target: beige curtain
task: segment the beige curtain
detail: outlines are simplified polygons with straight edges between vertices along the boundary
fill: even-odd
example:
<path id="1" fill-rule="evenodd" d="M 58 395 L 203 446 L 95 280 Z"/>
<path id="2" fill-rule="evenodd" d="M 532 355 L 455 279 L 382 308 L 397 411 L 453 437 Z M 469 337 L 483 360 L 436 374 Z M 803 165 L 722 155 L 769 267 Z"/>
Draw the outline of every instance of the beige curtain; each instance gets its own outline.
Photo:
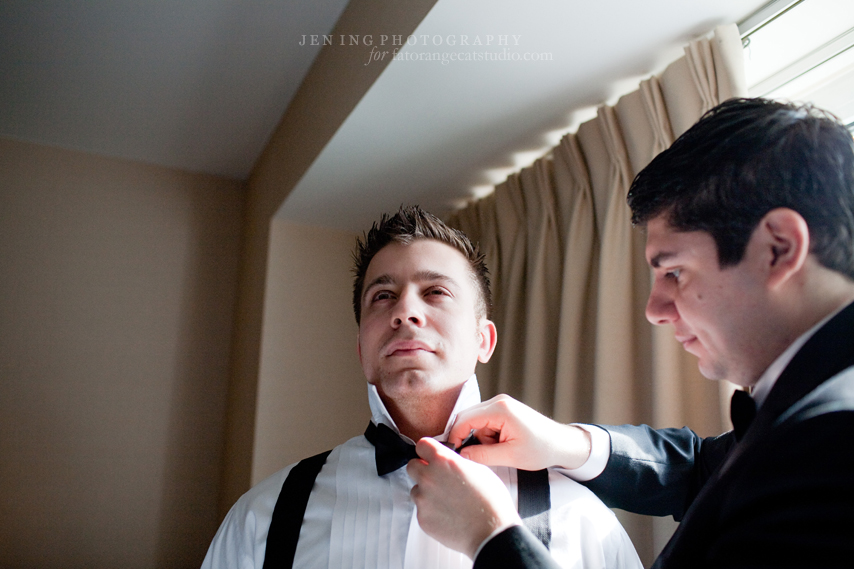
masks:
<path id="1" fill-rule="evenodd" d="M 492 272 L 495 306 L 493 315 L 500 335 L 493 361 L 478 370 L 484 397 L 506 392 L 562 422 L 648 423 L 657 427 L 687 425 L 704 435 L 716 434 L 728 428 L 727 411 L 721 403 L 731 390 L 699 377 L 695 359 L 683 351 L 668 328 L 650 326 L 644 314 L 651 278 L 643 256 L 643 234 L 630 226 L 630 212 L 625 199 L 632 178 L 707 110 L 727 98 L 746 95 L 740 37 L 735 25 L 717 27 L 712 38 L 696 40 L 685 48 L 685 56 L 671 64 L 659 75 L 642 82 L 638 90 L 621 98 L 614 107 L 601 106 L 596 117 L 568 136 L 545 157 L 499 184 L 492 195 L 457 213 L 450 221 L 480 242 Z M 646 564 L 672 533 L 672 524 L 619 513 Z"/>

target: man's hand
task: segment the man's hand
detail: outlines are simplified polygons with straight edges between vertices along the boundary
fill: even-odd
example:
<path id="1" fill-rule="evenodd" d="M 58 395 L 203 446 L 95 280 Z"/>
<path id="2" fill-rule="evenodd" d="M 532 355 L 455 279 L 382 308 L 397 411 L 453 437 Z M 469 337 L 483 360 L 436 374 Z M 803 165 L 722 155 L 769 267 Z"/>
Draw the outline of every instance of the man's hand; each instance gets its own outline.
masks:
<path id="1" fill-rule="evenodd" d="M 521 523 L 512 499 L 504 483 L 489 468 L 464 459 L 432 438 L 423 438 L 416 444 L 416 450 L 421 458 L 412 460 L 407 464 L 407 472 L 416 483 L 411 492 L 411 496 L 416 506 L 418 523 L 424 531 L 448 547 L 461 552 L 473 559 L 479 545 L 495 531 Z"/>
<path id="2" fill-rule="evenodd" d="M 574 426 L 557 423 L 507 395 L 499 395 L 491 399 L 463 411 L 458 415 L 449 435 L 449 442 L 457 448 L 472 430 L 482 445 L 469 446 L 461 450 L 460 455 L 473 461 L 492 466 L 509 466 L 533 471 L 553 466 L 574 469 L 583 465 L 590 455 L 591 445 L 590 435 L 584 430 Z"/>

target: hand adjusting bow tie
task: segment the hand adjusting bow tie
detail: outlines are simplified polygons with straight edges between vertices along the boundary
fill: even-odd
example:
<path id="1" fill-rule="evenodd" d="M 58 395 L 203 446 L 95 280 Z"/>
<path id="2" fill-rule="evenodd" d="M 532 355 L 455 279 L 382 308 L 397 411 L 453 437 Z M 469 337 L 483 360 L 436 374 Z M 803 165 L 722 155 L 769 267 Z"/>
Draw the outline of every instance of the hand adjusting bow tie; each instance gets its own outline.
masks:
<path id="1" fill-rule="evenodd" d="M 377 426 L 370 422 L 365 432 L 365 438 L 375 446 L 375 458 L 378 475 L 382 476 L 403 467 L 408 461 L 418 457 L 414 445 L 403 440 L 394 430 L 382 423 Z M 473 444 L 481 444 L 472 434 L 456 451 Z"/>
<path id="2" fill-rule="evenodd" d="M 755 401 L 746 391 L 736 390 L 733 394 L 731 401 L 731 418 L 734 428 L 734 430 L 737 441 L 741 440 L 755 417 L 757 411 Z"/>

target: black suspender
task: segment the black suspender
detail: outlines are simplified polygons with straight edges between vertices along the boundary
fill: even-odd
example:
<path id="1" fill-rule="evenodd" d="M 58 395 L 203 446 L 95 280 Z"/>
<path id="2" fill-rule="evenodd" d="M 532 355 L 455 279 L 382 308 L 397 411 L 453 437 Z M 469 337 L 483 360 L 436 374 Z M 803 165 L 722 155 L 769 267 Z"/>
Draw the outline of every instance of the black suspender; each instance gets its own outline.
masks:
<path id="1" fill-rule="evenodd" d="M 292 568 L 300 531 L 309 497 L 316 478 L 331 450 L 302 460 L 292 468 L 285 481 L 275 506 L 266 542 L 266 550 L 263 569 Z"/>
<path id="2" fill-rule="evenodd" d="M 327 451 L 298 462 L 287 476 L 275 506 L 266 543 L 266 550 L 263 569 L 291 569 L 308 500 L 315 480 L 331 451 Z M 518 494 L 518 510 L 525 526 L 548 548 L 551 536 L 549 517 L 550 501 L 550 490 L 547 470 L 533 471 L 517 470 Z"/>
<path id="3" fill-rule="evenodd" d="M 551 508 L 550 496 L 549 475 L 547 470 L 529 471 L 517 469 L 518 505 L 518 511 L 524 524 L 543 544 L 548 550 L 550 546 L 551 534 L 549 512 Z"/>

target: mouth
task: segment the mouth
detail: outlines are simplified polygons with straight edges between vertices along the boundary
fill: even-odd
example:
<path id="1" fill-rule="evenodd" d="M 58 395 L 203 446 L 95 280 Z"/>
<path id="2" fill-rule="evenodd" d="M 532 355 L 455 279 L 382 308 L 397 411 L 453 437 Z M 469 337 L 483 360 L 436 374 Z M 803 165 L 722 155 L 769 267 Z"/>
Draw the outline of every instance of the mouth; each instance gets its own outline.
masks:
<path id="1" fill-rule="evenodd" d="M 400 340 L 391 342 L 386 348 L 385 351 L 385 357 L 401 357 L 414 356 L 423 353 L 432 353 L 433 349 L 427 344 L 423 342 L 415 340 Z"/>
<path id="2" fill-rule="evenodd" d="M 686 351 L 690 351 L 688 347 L 695 343 L 697 339 L 696 336 L 691 335 L 687 336 L 676 335 L 675 337 L 677 341 L 681 343 L 683 347 Z"/>

